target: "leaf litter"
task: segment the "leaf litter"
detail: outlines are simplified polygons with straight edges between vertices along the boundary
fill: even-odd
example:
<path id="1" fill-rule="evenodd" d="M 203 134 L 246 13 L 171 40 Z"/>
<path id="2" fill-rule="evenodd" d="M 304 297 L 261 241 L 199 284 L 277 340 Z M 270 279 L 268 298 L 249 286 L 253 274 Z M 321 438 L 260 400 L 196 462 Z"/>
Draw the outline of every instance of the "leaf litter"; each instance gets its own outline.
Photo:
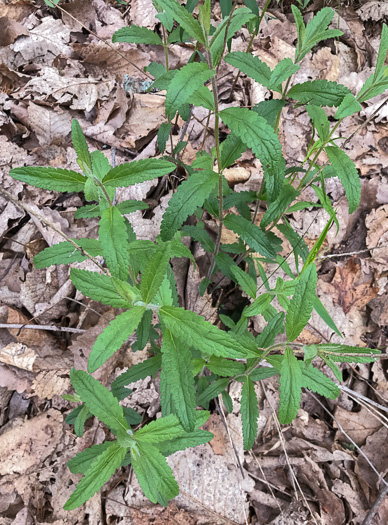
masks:
<path id="1" fill-rule="evenodd" d="M 126 468 L 81 509 L 69 514 L 61 509 L 77 480 L 65 466 L 69 458 L 86 447 L 104 440 L 104 431 L 95 420 L 88 420 L 83 438 L 76 438 L 64 420 L 71 408 L 61 395 L 70 391 L 69 370 L 74 365 L 84 370 L 92 342 L 114 315 L 113 311 L 83 297 L 69 286 L 68 267 L 34 270 L 31 255 L 58 242 L 57 235 L 0 196 L 0 231 L 3 237 L 0 258 L 1 321 L 7 324 L 42 324 L 86 329 L 83 335 L 23 329 L 0 329 L 0 466 L 0 508 L 6 524 L 30 523 L 32 514 L 38 523 L 80 523 L 96 523 L 102 519 L 102 507 L 109 523 L 168 523 L 171 516 L 176 523 L 244 523 L 249 513 L 255 523 L 320 523 L 332 525 L 361 524 L 382 483 L 350 438 L 385 477 L 388 464 L 385 448 L 387 428 L 381 408 L 376 416 L 344 391 L 338 400 L 327 402 L 333 421 L 314 398 L 303 392 L 302 407 L 295 421 L 279 435 L 272 408 L 277 404 L 276 378 L 265 379 L 265 394 L 257 387 L 260 408 L 259 433 L 252 455 L 243 454 L 239 394 L 232 391 L 233 413 L 214 413 L 208 425 L 215 436 L 214 442 L 170 457 L 183 492 L 165 511 L 145 501 L 133 476 Z M 105 45 L 118 28 L 131 23 L 154 29 L 158 22 L 151 0 L 134 0 L 125 8 L 103 0 L 74 1 L 55 14 L 47 6 L 36 9 L 28 2 L 10 2 L 0 6 L 0 73 L 3 89 L 0 98 L 0 179 L 2 186 L 57 224 L 72 238 L 95 236 L 97 221 L 73 220 L 72 213 L 82 202 L 30 187 L 7 176 L 10 168 L 23 165 L 48 165 L 77 169 L 69 138 L 71 120 L 76 117 L 93 147 L 116 149 L 116 163 L 157 156 L 156 132 L 164 120 L 164 93 L 142 93 L 124 90 L 124 75 L 142 81 L 147 78 L 142 69 L 154 60 L 164 61 L 160 48 L 125 44 Z M 321 256 L 335 255 L 320 261 L 318 294 L 349 344 L 387 346 L 388 279 L 386 273 L 388 234 L 388 148 L 385 135 L 388 113 L 386 105 L 353 137 L 346 149 L 363 178 L 362 206 L 353 218 L 348 215 L 343 191 L 334 179 L 327 182 L 341 219 L 338 237 L 331 231 Z M 369 1 L 359 9 L 343 8 L 338 18 L 345 37 L 331 46 L 321 46 L 305 58 L 297 81 L 316 79 L 336 80 L 353 90 L 365 82 L 378 45 L 378 23 L 387 16 L 383 2 Z M 131 198 L 151 202 L 151 211 L 127 215 L 140 239 L 154 240 L 160 231 L 161 217 L 173 192 L 166 182 L 149 181 L 117 192 L 118 203 Z M 288 14 L 270 8 L 271 17 L 253 43 L 253 52 L 271 67 L 294 53 L 295 30 Z M 191 247 L 198 267 L 182 265 L 176 273 L 179 300 L 215 323 L 219 316 L 212 296 L 198 296 L 197 287 L 207 267 L 207 255 L 197 244 Z M 385 360 L 372 365 L 342 366 L 346 386 L 385 407 L 388 401 Z M 280 133 L 284 152 L 291 163 L 302 160 L 310 132 L 309 117 L 300 109 L 286 109 Z M 269 93 L 242 75 L 230 100 L 234 73 L 232 67 L 221 64 L 220 107 L 261 102 Z M 228 173 L 229 182 L 237 191 L 258 190 L 262 176 L 261 167 L 245 154 Z M 129 406 L 152 418 L 159 412 L 158 379 L 147 378 L 132 385 L 135 394 Z M 294 213 L 291 222 L 312 246 L 327 220 L 324 212 L 305 209 Z M 207 111 L 195 111 L 185 137 L 190 142 L 184 154 L 193 157 L 203 142 Z M 311 342 L 340 342 L 315 313 L 301 336 Z M 382 95 L 365 105 L 360 117 L 348 118 L 340 127 L 341 134 L 350 135 L 383 104 Z M 110 385 L 118 368 L 136 363 L 122 352 L 101 368 L 96 377 Z M 174 45 L 168 53 L 172 68 L 180 67 L 193 52 L 186 45 Z M 234 36 L 232 51 L 245 51 L 249 35 L 245 28 Z M 232 312 L 243 298 L 232 292 L 223 305 Z M 382 502 L 375 523 L 385 523 L 388 518 L 388 503 Z M 213 144 L 214 119 L 210 119 L 205 147 L 209 152 Z M 306 199 L 318 202 L 315 194 L 306 191 Z M 210 236 L 218 226 L 207 221 Z M 261 331 L 259 317 L 252 328 Z M 135 359 L 147 358 L 147 349 L 140 354 Z M 274 286 L 281 270 L 270 279 Z M 172 263 L 178 269 L 180 259 Z"/>

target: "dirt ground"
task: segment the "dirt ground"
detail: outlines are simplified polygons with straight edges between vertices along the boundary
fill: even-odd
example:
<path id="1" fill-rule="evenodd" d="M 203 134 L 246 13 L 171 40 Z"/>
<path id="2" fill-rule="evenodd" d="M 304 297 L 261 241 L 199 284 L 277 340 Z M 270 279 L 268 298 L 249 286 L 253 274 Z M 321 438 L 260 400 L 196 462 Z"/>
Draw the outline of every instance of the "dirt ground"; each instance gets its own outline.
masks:
<path id="1" fill-rule="evenodd" d="M 241 384 L 234 385 L 230 393 L 234 403 L 233 412 L 225 417 L 215 407 L 206 428 L 216 435 L 211 443 L 170 456 L 169 461 L 182 492 L 165 510 L 145 499 L 130 468 L 123 468 L 84 507 L 67 513 L 62 508 L 80 477 L 69 472 L 65 463 L 76 453 L 106 438 L 104 427 L 91 418 L 81 439 L 65 421 L 73 406 L 60 396 L 72 392 L 69 376 L 71 366 L 84 370 L 94 340 L 114 315 L 114 311 L 82 296 L 69 280 L 69 266 L 34 269 L 32 256 L 61 240 L 58 234 L 0 195 L 0 525 L 75 524 L 285 524 L 361 525 L 385 481 L 388 470 L 388 404 L 387 361 L 343 367 L 344 382 L 340 398 L 331 402 L 305 391 L 297 419 L 290 425 L 280 427 L 277 420 L 278 386 L 274 377 L 257 384 L 260 411 L 258 439 L 251 453 L 243 453 L 239 399 Z M 131 160 L 158 156 L 156 132 L 165 119 L 163 92 L 147 93 L 135 79 L 146 80 L 142 69 L 153 61 L 165 62 L 162 47 L 111 43 L 113 32 L 130 23 L 154 29 L 158 23 L 151 0 L 88 0 L 62 1 L 54 10 L 39 0 L 1 0 L 0 9 L 0 185 L 72 238 L 96 236 L 98 219 L 74 219 L 74 211 L 84 204 L 78 194 L 62 194 L 34 188 L 9 177 L 10 168 L 25 165 L 59 167 L 78 170 L 70 140 L 71 119 L 78 118 L 91 148 L 103 150 L 110 160 L 114 149 L 116 164 Z M 361 114 L 346 119 L 338 131 L 342 137 L 354 135 L 346 149 L 363 179 L 361 205 L 350 217 L 344 191 L 337 179 L 329 179 L 326 187 L 338 212 L 340 230 L 331 229 L 319 262 L 318 294 L 344 336 L 343 343 L 387 350 L 388 320 L 388 108 L 383 94 L 364 104 Z M 338 81 L 356 92 L 362 86 L 375 64 L 383 21 L 388 22 L 388 2 L 330 2 L 338 10 L 333 23 L 345 33 L 339 40 L 321 44 L 305 57 L 296 80 L 323 79 Z M 294 56 L 296 36 L 288 1 L 271 7 L 251 51 L 273 68 L 281 59 Z M 135 212 L 129 216 L 138 238 L 154 240 L 173 188 L 158 179 L 118 191 L 117 200 L 145 199 L 151 210 Z M 198 285 L 208 266 L 207 254 L 194 242 L 190 247 L 198 263 L 196 268 L 186 260 L 173 260 L 180 302 L 213 322 L 220 323 L 214 297 L 198 294 Z M 303 160 L 311 134 L 310 120 L 304 109 L 285 108 L 280 135 L 288 167 Z M 125 402 L 148 419 L 160 412 L 158 380 L 147 378 L 132 385 L 133 393 Z M 262 175 L 259 163 L 246 153 L 226 175 L 236 191 L 257 189 Z M 291 223 L 311 247 L 327 222 L 327 213 L 318 208 L 294 212 Z M 181 158 L 190 164 L 202 145 L 208 110 L 196 107 L 185 136 L 188 143 Z M 108 386 L 121 369 L 146 359 L 147 352 L 119 352 L 94 375 Z M 232 95 L 232 105 L 251 106 L 269 97 L 267 90 L 242 75 Z M 314 315 L 299 341 L 307 343 L 341 341 Z M 219 74 L 220 104 L 227 107 L 236 71 L 223 62 Z M 230 313 L 241 308 L 245 299 L 226 281 L 221 311 Z M 170 46 L 169 61 L 172 68 L 183 66 L 193 52 L 190 44 Z M 233 38 L 232 51 L 245 51 L 250 36 L 245 28 Z M 388 524 L 388 500 L 383 500 L 372 524 Z M 307 18 L 326 3 L 316 0 L 305 9 Z M 204 148 L 209 151 L 214 144 L 212 118 Z M 184 122 L 178 119 L 174 129 L 173 141 L 177 144 Z M 219 22 L 221 14 L 218 2 L 213 2 L 212 21 Z M 300 199 L 317 202 L 317 196 L 309 188 Z M 251 325 L 256 334 L 262 329 L 259 318 Z M 25 324 L 47 327 L 43 329 L 18 329 Z M 205 225 L 213 233 L 218 226 L 210 219 Z M 226 230 L 223 241 L 228 242 L 232 234 Z"/>

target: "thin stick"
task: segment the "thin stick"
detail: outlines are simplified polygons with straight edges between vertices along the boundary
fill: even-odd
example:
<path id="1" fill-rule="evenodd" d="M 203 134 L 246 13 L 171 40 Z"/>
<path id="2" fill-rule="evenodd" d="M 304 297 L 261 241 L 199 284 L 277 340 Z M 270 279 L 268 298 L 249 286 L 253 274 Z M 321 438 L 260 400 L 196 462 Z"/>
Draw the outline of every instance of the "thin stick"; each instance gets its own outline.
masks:
<path id="1" fill-rule="evenodd" d="M 71 14 L 64 9 L 58 5 L 54 6 L 64 13 L 72 19 L 88 32 L 91 34 L 101 42 L 107 46 L 111 49 L 127 62 L 144 75 L 148 77 L 149 79 L 153 80 L 152 76 L 145 71 L 144 71 L 126 57 L 111 44 L 98 36 L 98 35 L 88 28 L 81 22 Z"/>
<path id="2" fill-rule="evenodd" d="M 378 477 L 381 482 L 387 487 L 387 493 L 388 491 L 388 484 L 378 471 L 375 466 L 374 466 L 366 455 L 362 450 L 346 432 L 338 420 L 324 405 L 313 393 L 307 390 L 310 396 L 312 396 L 315 400 L 324 410 L 336 423 L 341 432 L 344 434 L 349 441 L 357 450 L 364 458 L 375 473 Z"/>
<path id="3" fill-rule="evenodd" d="M 32 325 L 14 324 L 0 323 L 0 329 L 28 329 L 43 330 L 59 332 L 80 333 L 84 333 L 87 330 L 68 327 L 57 327 L 53 325 Z"/>
<path id="4" fill-rule="evenodd" d="M 380 490 L 374 503 L 370 509 L 361 525 L 371 525 L 374 518 L 388 493 L 388 485 L 386 482 L 386 484 L 382 486 Z"/>
<path id="5" fill-rule="evenodd" d="M 333 258 L 339 257 L 350 256 L 361 254 L 370 251 L 383 248 L 387 248 L 388 244 L 381 244 L 383 245 L 373 247 L 351 252 L 336 254 L 326 255 L 317 257 L 316 260 L 319 260 Z"/>
<path id="6" fill-rule="evenodd" d="M 17 206 L 24 210 L 27 214 L 31 215 L 63 237 L 66 241 L 73 245 L 74 248 L 82 253 L 86 257 L 92 261 L 103 273 L 110 276 L 110 272 L 99 263 L 97 259 L 92 256 L 85 250 L 58 228 L 44 217 L 38 214 L 30 208 L 22 203 L 16 198 L 12 194 L 0 187 L 0 192 Z"/>

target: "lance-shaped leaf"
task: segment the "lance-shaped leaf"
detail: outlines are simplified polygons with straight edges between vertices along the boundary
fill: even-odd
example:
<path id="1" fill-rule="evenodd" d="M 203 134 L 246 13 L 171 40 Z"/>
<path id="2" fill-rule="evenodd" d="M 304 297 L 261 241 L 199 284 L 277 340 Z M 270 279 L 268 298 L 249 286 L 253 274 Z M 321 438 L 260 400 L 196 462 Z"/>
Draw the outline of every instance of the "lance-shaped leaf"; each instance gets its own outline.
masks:
<path id="1" fill-rule="evenodd" d="M 328 377 L 315 367 L 311 366 L 306 366 L 306 363 L 303 361 L 297 361 L 302 373 L 301 382 L 301 386 L 330 399 L 336 399 L 340 394 L 340 390 L 336 384 Z"/>
<path id="2" fill-rule="evenodd" d="M 157 445 L 158 450 L 165 456 L 168 456 L 178 451 L 188 449 L 186 448 L 195 447 L 206 443 L 213 439 L 214 435 L 210 432 L 203 430 L 196 430 L 184 434 L 174 439 L 159 443 Z"/>
<path id="3" fill-rule="evenodd" d="M 95 494 L 110 478 L 121 465 L 126 454 L 127 450 L 115 443 L 100 454 L 92 464 L 64 506 L 64 510 L 72 510 L 80 506 Z"/>
<path id="4" fill-rule="evenodd" d="M 156 447 L 148 443 L 147 444 L 137 443 L 135 448 L 131 449 L 131 454 L 132 466 L 141 487 L 146 497 L 150 499 L 153 503 L 164 503 L 168 500 L 177 496 L 179 492 L 179 488 L 173 475 L 171 469 L 167 463 L 165 458 Z"/>
<path id="5" fill-rule="evenodd" d="M 120 295 L 114 285 L 112 279 L 105 275 L 85 270 L 72 268 L 70 272 L 70 278 L 77 289 L 84 295 L 96 301 L 99 301 L 103 304 L 109 305 L 118 308 L 128 308 L 132 305 Z"/>
<path id="6" fill-rule="evenodd" d="M 361 184 L 358 172 L 353 162 L 346 153 L 337 147 L 331 146 L 325 148 L 325 150 L 331 163 L 345 190 L 345 191 L 349 205 L 349 213 L 353 213 L 359 206 L 361 195 Z"/>
<path id="7" fill-rule="evenodd" d="M 79 453 L 68 462 L 67 465 L 70 471 L 74 474 L 80 473 L 85 474 L 92 464 L 97 457 L 103 452 L 114 444 L 114 442 L 107 441 L 101 444 L 92 446 Z"/>
<path id="8" fill-rule="evenodd" d="M 235 161 L 241 157 L 242 153 L 244 153 L 247 149 L 245 145 L 237 135 L 230 133 L 226 139 L 226 140 L 222 142 L 220 147 L 221 153 L 221 170 L 225 169 L 235 163 Z"/>
<path id="9" fill-rule="evenodd" d="M 217 380 L 212 383 L 199 395 L 197 400 L 198 404 L 202 406 L 207 405 L 209 401 L 213 399 L 223 392 L 228 385 L 229 381 L 229 378 L 223 378 Z"/>
<path id="10" fill-rule="evenodd" d="M 274 344 L 276 336 L 284 331 L 284 312 L 278 312 L 268 323 L 264 328 L 262 332 L 258 335 L 256 339 L 256 343 L 259 348 L 267 348 Z"/>
<path id="11" fill-rule="evenodd" d="M 245 368 L 244 364 L 240 362 L 228 359 L 217 357 L 212 357 L 206 364 L 207 368 L 214 373 L 220 376 L 233 376 L 238 374 L 242 374 L 244 372 Z"/>
<path id="12" fill-rule="evenodd" d="M 263 166 L 264 173 L 266 177 L 267 188 L 272 200 L 276 198 L 281 189 L 284 180 L 285 162 L 282 152 L 281 145 L 278 137 L 271 126 L 267 124 L 266 120 L 253 111 L 245 108 L 229 108 L 221 111 L 220 115 L 224 123 L 249 147 L 261 162 Z"/>
<path id="13" fill-rule="evenodd" d="M 139 324 L 145 311 L 145 308 L 141 306 L 135 306 L 115 318 L 104 330 L 98 337 L 93 347 L 88 360 L 88 370 L 91 374 L 98 369 L 102 364 L 116 352 L 135 330 Z"/>
<path id="14" fill-rule="evenodd" d="M 361 105 L 354 96 L 353 94 L 349 94 L 344 97 L 334 117 L 339 120 L 351 115 L 362 110 L 362 106 Z"/>
<path id="15" fill-rule="evenodd" d="M 225 62 L 239 69 L 243 73 L 247 75 L 254 80 L 266 87 L 270 86 L 271 70 L 267 64 L 263 62 L 257 57 L 249 53 L 238 51 L 235 52 L 232 52 L 225 56 Z"/>
<path id="16" fill-rule="evenodd" d="M 205 171 L 196 172 L 191 175 L 179 186 L 177 191 L 172 197 L 162 219 L 161 230 L 161 235 L 163 241 L 171 240 L 174 234 L 188 217 L 195 212 L 198 207 L 202 206 L 206 199 L 214 189 L 218 181 L 218 174 L 214 172 L 209 173 Z"/>
<path id="17" fill-rule="evenodd" d="M 125 221 L 118 209 L 114 205 L 102 211 L 99 230 L 99 237 L 107 265 L 113 276 L 125 281 L 128 277 L 130 258 L 128 250 L 128 239 Z"/>
<path id="18" fill-rule="evenodd" d="M 138 44 L 161 45 L 164 44 L 158 34 L 145 27 L 141 27 L 134 25 L 128 27 L 124 27 L 120 29 L 113 34 L 112 41 L 113 43 L 120 42 L 125 42 Z"/>
<path id="19" fill-rule="evenodd" d="M 205 354 L 223 357 L 242 358 L 252 354 L 250 351 L 235 340 L 226 332 L 219 329 L 194 312 L 180 308 L 169 306 L 163 306 L 159 311 L 160 318 L 166 326 L 172 333 L 175 336 L 185 344 L 199 350 Z"/>
<path id="20" fill-rule="evenodd" d="M 123 410 L 118 401 L 108 389 L 86 372 L 72 368 L 70 378 L 73 386 L 83 402 L 86 404 L 92 414 L 107 425 L 110 429 L 116 433 L 122 430 L 127 431 L 128 425 L 123 414 Z"/>
<path id="21" fill-rule="evenodd" d="M 231 230 L 240 236 L 241 239 L 251 248 L 265 257 L 272 259 L 276 257 L 276 253 L 281 249 L 281 240 L 271 232 L 267 233 L 254 224 L 253 224 L 248 220 L 240 216 L 230 214 L 225 217 L 224 221 L 225 227 Z"/>
<path id="22" fill-rule="evenodd" d="M 254 384 L 251 379 L 247 376 L 244 381 L 241 396 L 241 411 L 243 432 L 244 450 L 250 450 L 253 446 L 257 436 L 258 428 L 258 422 L 257 422 L 259 414 L 257 396 L 255 390 Z"/>
<path id="23" fill-rule="evenodd" d="M 286 318 L 286 332 L 288 341 L 294 341 L 298 336 L 309 321 L 314 305 L 316 296 L 315 292 L 317 283 L 317 271 L 315 265 L 312 263 L 302 272 L 296 285 L 294 295 L 290 303 Z"/>
<path id="24" fill-rule="evenodd" d="M 144 379 L 149 376 L 155 377 L 159 371 L 161 366 L 161 353 L 153 357 L 135 365 L 134 365 L 114 380 L 111 386 L 111 390 L 115 397 L 120 400 L 125 398 L 131 392 L 126 386 L 141 379 Z"/>
<path id="25" fill-rule="evenodd" d="M 301 402 L 302 374 L 297 358 L 296 358 L 289 347 L 287 347 L 285 352 L 280 371 L 280 380 L 279 420 L 281 424 L 290 424 L 296 416 Z"/>
<path id="26" fill-rule="evenodd" d="M 184 434 L 185 430 L 177 416 L 173 414 L 169 415 L 169 416 L 160 418 L 148 424 L 136 432 L 135 438 L 138 442 L 145 443 L 157 443 L 176 438 Z M 194 425 L 196 421 L 195 414 L 194 416 Z"/>
<path id="27" fill-rule="evenodd" d="M 121 164 L 112 169 L 103 179 L 103 184 L 109 187 L 126 187 L 166 175 L 175 169 L 175 164 L 159 159 L 142 159 L 144 160 L 134 161 L 129 163 Z"/>
<path id="28" fill-rule="evenodd" d="M 351 93 L 349 89 L 343 85 L 330 81 L 317 79 L 319 80 L 307 81 L 301 84 L 294 85 L 288 93 L 288 97 L 298 101 L 304 104 L 310 103 L 310 104 L 318 106 L 327 106 L 331 107 L 334 106 L 339 107 L 346 95 Z"/>
<path id="29" fill-rule="evenodd" d="M 191 95 L 207 81 L 215 72 L 211 71 L 206 63 L 191 63 L 184 66 L 175 74 L 174 78 L 169 85 L 167 92 L 165 105 L 167 115 L 173 116 L 182 105 L 190 101 Z"/>
<path id="30" fill-rule="evenodd" d="M 64 241 L 47 248 L 38 253 L 34 258 L 34 264 L 36 268 L 45 268 L 53 265 L 68 264 L 75 262 L 82 262 L 87 258 L 82 251 L 77 249 L 68 241 Z M 74 242 L 77 244 L 92 256 L 94 257 L 102 254 L 102 250 L 100 242 L 95 239 L 74 239 Z"/>
<path id="31" fill-rule="evenodd" d="M 74 148 L 77 154 L 78 158 L 77 160 L 82 170 L 92 172 L 92 161 L 86 140 L 79 123 L 76 119 L 73 119 L 71 128 L 72 140 Z"/>
<path id="32" fill-rule="evenodd" d="M 144 302 L 148 304 L 154 297 L 158 291 L 165 277 L 169 263 L 171 251 L 171 247 L 170 243 L 166 243 L 160 245 L 149 261 L 142 276 L 140 289 Z"/>
<path id="33" fill-rule="evenodd" d="M 231 271 L 238 283 L 246 294 L 252 298 L 255 298 L 256 296 L 257 287 L 255 282 L 250 275 L 237 266 L 232 266 Z"/>
<path id="34" fill-rule="evenodd" d="M 206 40 L 201 27 L 197 20 L 194 18 L 192 14 L 188 11 L 175 0 L 158 0 L 158 4 L 165 10 L 178 22 L 182 29 L 191 35 L 195 39 L 202 44 L 206 44 Z"/>
<path id="35" fill-rule="evenodd" d="M 196 411 L 195 392 L 191 353 L 188 347 L 177 340 L 169 330 L 162 330 L 163 335 L 162 352 L 162 364 L 165 375 L 164 378 L 167 383 L 173 399 L 176 412 L 184 429 L 188 432 L 193 431 L 195 427 L 196 417 Z"/>
<path id="36" fill-rule="evenodd" d="M 257 298 L 254 301 L 250 306 L 243 311 L 243 315 L 246 317 L 250 317 L 259 315 L 266 311 L 270 304 L 273 298 L 272 294 L 267 293 L 263 293 Z"/>
<path id="37" fill-rule="evenodd" d="M 275 91 L 282 92 L 282 83 L 295 73 L 300 69 L 300 64 L 294 64 L 290 58 L 285 58 L 280 61 L 270 75 L 269 84 L 270 89 Z"/>
<path id="38" fill-rule="evenodd" d="M 79 173 L 74 171 L 59 168 L 45 167 L 19 167 L 10 170 L 9 174 L 15 179 L 22 181 L 39 188 L 64 192 L 79 192 L 84 190 L 85 184 L 88 179 Z"/>
<path id="39" fill-rule="evenodd" d="M 328 343 L 324 344 L 316 345 L 320 354 L 325 355 L 327 351 L 332 360 L 338 362 L 361 363 L 365 363 L 374 362 L 375 360 L 381 352 L 381 351 L 377 349 L 367 348 L 360 348 L 347 345 L 333 344 Z M 350 354 L 348 355 L 341 355 L 343 354 Z"/>

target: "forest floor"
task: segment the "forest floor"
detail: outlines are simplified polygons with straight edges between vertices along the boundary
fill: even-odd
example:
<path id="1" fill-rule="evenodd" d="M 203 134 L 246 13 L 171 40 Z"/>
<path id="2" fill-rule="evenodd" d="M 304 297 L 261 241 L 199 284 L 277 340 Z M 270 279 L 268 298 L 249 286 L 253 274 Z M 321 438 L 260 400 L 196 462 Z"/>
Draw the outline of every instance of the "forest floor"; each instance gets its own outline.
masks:
<path id="1" fill-rule="evenodd" d="M 299 415 L 291 425 L 280 427 L 275 416 L 278 399 L 277 378 L 268 378 L 256 388 L 260 403 L 259 434 L 252 453 L 243 453 L 238 384 L 230 393 L 234 402 L 233 412 L 225 417 L 214 410 L 206 428 L 215 434 L 212 443 L 174 455 L 169 460 L 182 492 L 166 509 L 146 501 L 130 469 L 122 469 L 83 507 L 68 513 L 62 508 L 80 477 L 69 472 L 65 463 L 82 449 L 104 440 L 105 432 L 98 420 L 89 420 L 82 438 L 77 438 L 65 419 L 73 407 L 60 396 L 72 391 L 68 372 L 72 366 L 84 370 L 93 342 L 115 312 L 76 293 L 69 277 L 69 266 L 34 269 L 32 256 L 61 240 L 58 234 L 0 195 L 0 387 L 0 525 L 72 524 L 278 524 L 361 525 L 384 483 L 388 468 L 388 389 L 386 361 L 343 367 L 344 385 L 340 398 L 330 402 L 304 391 Z M 151 0 L 132 0 L 125 5 L 105 0 L 78 0 L 60 3 L 60 8 L 51 9 L 39 0 L 3 0 L 0 6 L 0 185 L 72 238 L 93 237 L 97 234 L 97 219 L 74 219 L 74 211 L 84 204 L 77 193 L 69 195 L 37 189 L 9 177 L 9 169 L 24 165 L 58 167 L 79 170 L 70 141 L 71 120 L 77 117 L 92 149 L 102 149 L 110 159 L 114 148 L 117 163 L 158 156 L 156 132 L 165 119 L 163 93 L 146 93 L 134 79 L 147 79 L 141 70 L 152 61 L 164 62 L 164 50 L 157 46 L 122 44 L 108 45 L 115 30 L 132 23 L 154 29 L 158 23 Z M 388 318 L 388 108 L 382 95 L 363 105 L 362 114 L 346 119 L 338 131 L 343 138 L 355 134 L 345 150 L 355 163 L 362 180 L 361 207 L 350 216 L 344 190 L 337 179 L 329 179 L 326 187 L 336 206 L 341 229 L 331 228 L 319 264 L 318 294 L 343 334 L 345 344 L 387 349 Z M 340 82 L 356 93 L 370 74 L 375 63 L 383 21 L 388 22 L 388 2 L 371 1 L 359 6 L 343 2 L 333 24 L 344 32 L 343 38 L 317 46 L 303 61 L 299 81 L 319 78 Z M 253 52 L 273 68 L 283 58 L 295 56 L 296 29 L 285 1 L 271 10 L 252 46 Z M 151 211 L 138 211 L 129 216 L 138 238 L 154 240 L 159 233 L 161 218 L 173 190 L 158 179 L 121 190 L 116 198 L 146 200 Z M 198 285 L 209 264 L 206 253 L 191 245 L 197 264 L 196 270 L 188 261 L 173 260 L 180 302 L 215 323 L 220 322 L 211 295 L 198 295 Z M 285 107 L 279 135 L 289 167 L 304 159 L 311 132 L 309 117 L 303 108 Z M 148 378 L 133 385 L 129 403 L 147 418 L 156 416 L 160 409 L 157 379 Z M 295 211 L 291 223 L 312 247 L 328 219 L 326 212 L 318 208 Z M 257 189 L 262 175 L 259 163 L 245 154 L 227 176 L 236 191 Z M 183 162 L 191 163 L 202 144 L 208 110 L 196 108 L 187 130 Z M 251 106 L 269 97 L 267 90 L 242 75 L 232 95 L 232 105 Z M 108 386 L 120 369 L 145 359 L 147 350 L 113 358 L 94 375 Z M 301 336 L 302 343 L 337 342 L 336 336 L 315 315 Z M 223 108 L 229 103 L 235 70 L 224 62 L 219 71 L 220 102 Z M 191 44 L 169 46 L 169 61 L 172 68 L 182 67 L 192 53 Z M 230 312 L 238 308 L 242 298 L 229 286 L 223 309 Z M 234 37 L 231 49 L 245 51 L 250 36 L 245 28 Z M 388 500 L 383 500 L 372 524 L 388 524 Z M 214 145 L 213 124 L 210 118 L 205 148 L 208 152 Z M 325 3 L 316 0 L 305 9 L 307 18 Z M 25 323 L 49 327 L 45 329 L 17 329 Z M 183 123 L 177 121 L 173 138 L 177 143 Z M 222 16 L 217 4 L 212 15 L 216 23 Z M 314 191 L 303 199 L 317 202 Z M 259 319 L 252 327 L 258 333 L 261 328 Z M 210 233 L 217 227 L 208 220 Z"/>

